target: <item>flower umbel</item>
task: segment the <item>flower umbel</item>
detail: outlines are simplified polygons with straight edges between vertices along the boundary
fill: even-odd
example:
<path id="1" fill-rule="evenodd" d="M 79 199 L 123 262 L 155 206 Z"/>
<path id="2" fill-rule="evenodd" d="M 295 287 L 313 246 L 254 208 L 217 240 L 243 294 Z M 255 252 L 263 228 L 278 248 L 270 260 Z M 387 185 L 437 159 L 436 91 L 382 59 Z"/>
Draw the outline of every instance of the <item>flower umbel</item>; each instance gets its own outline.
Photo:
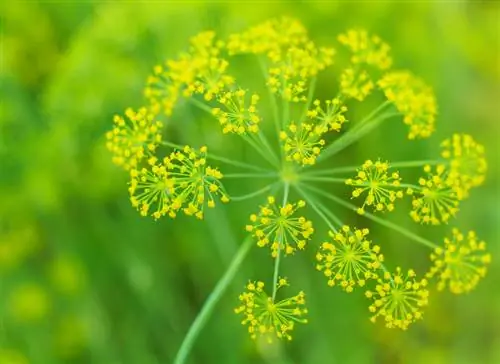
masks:
<path id="1" fill-rule="evenodd" d="M 127 170 L 134 168 L 146 157 L 154 152 L 158 144 L 161 140 L 162 123 L 154 120 L 154 116 L 148 112 L 146 108 L 140 108 L 137 112 L 129 108 L 125 111 L 126 121 L 122 116 L 115 115 L 113 120 L 115 125 L 111 131 L 107 132 L 106 136 L 107 140 L 107 148 L 113 153 L 113 162 Z"/>
<path id="2" fill-rule="evenodd" d="M 311 237 L 314 231 L 311 221 L 307 220 L 303 217 L 293 217 L 298 209 L 303 207 L 307 204 L 301 200 L 294 204 L 289 203 L 284 206 L 277 206 L 275 198 L 270 196 L 267 200 L 266 206 L 261 206 L 259 214 L 252 214 L 250 217 L 251 224 L 246 226 L 246 230 L 252 233 L 257 239 L 257 246 L 262 247 L 270 245 L 273 258 L 278 256 L 278 251 L 283 251 L 286 255 L 294 253 L 297 249 L 301 250 L 304 249 L 307 242 Z"/>
<path id="3" fill-rule="evenodd" d="M 246 291 L 239 296 L 240 304 L 235 310 L 236 314 L 241 314 L 245 317 L 242 322 L 243 325 L 248 325 L 248 331 L 252 339 L 263 337 L 267 342 L 272 343 L 276 338 L 281 339 L 292 340 L 291 334 L 294 329 L 296 323 L 307 323 L 307 319 L 304 317 L 307 313 L 307 309 L 305 306 L 305 294 L 301 291 L 297 295 L 278 301 L 274 301 L 264 290 L 264 282 L 249 282 L 246 287 Z M 277 289 L 289 285 L 285 278 L 281 278 L 277 284 Z"/>
<path id="4" fill-rule="evenodd" d="M 357 175 L 355 179 L 347 179 L 346 184 L 356 187 L 352 193 L 352 198 L 357 198 L 366 193 L 366 197 L 362 206 L 358 209 L 358 213 L 363 214 L 366 206 L 372 207 L 374 211 L 382 211 L 386 210 L 391 211 L 394 209 L 394 203 L 397 198 L 402 198 L 404 195 L 400 187 L 401 179 L 398 172 L 388 173 L 390 163 L 386 162 L 367 160 L 358 171 Z"/>
<path id="5" fill-rule="evenodd" d="M 450 160 L 450 173 L 449 178 L 457 184 L 457 191 L 461 197 L 468 197 L 469 191 L 472 187 L 476 187 L 480 185 L 484 182 L 487 169 L 487 163 L 485 157 L 484 145 L 478 144 L 469 134 L 454 134 L 451 138 L 444 140 L 441 144 L 443 149 L 442 153 L 442 157 Z"/>
<path id="6" fill-rule="evenodd" d="M 417 280 L 414 270 L 409 270 L 405 275 L 398 266 L 395 273 L 385 272 L 382 278 L 379 278 L 376 286 L 375 291 L 367 291 L 366 296 L 373 301 L 369 308 L 370 312 L 374 314 L 371 319 L 374 323 L 379 316 L 384 317 L 386 327 L 391 328 L 398 328 L 406 330 L 410 324 L 422 318 L 422 308 L 428 305 L 428 290 L 426 289 L 427 283 L 427 279 Z"/>
<path id="7" fill-rule="evenodd" d="M 394 71 L 385 75 L 378 83 L 379 86 L 383 91 L 388 100 L 393 103 L 396 107 L 404 116 L 404 123 L 410 127 L 408 138 L 411 139 L 428 137 L 435 131 L 435 122 L 437 111 L 436 99 L 433 90 L 428 86 L 419 78 L 407 71 Z"/>
<path id="8" fill-rule="evenodd" d="M 447 287 L 452 293 L 457 294 L 468 293 L 478 284 L 479 280 L 486 275 L 487 267 L 491 261 L 491 255 L 486 252 L 486 243 L 478 239 L 474 231 L 470 231 L 465 235 L 461 233 L 457 228 L 452 229 L 452 238 L 444 238 L 444 248 L 436 248 L 430 257 L 434 265 L 427 274 L 429 278 L 437 277 L 439 281 L 437 286 L 440 291 Z"/>
<path id="9" fill-rule="evenodd" d="M 217 99 L 218 103 L 221 104 L 222 108 L 214 108 L 212 111 L 223 128 L 223 133 L 230 133 L 245 134 L 246 132 L 257 133 L 259 129 L 258 125 L 261 120 L 258 114 L 256 106 L 260 97 L 256 94 L 251 95 L 250 100 L 246 100 L 246 90 L 240 89 L 233 92 L 230 91 L 222 93 Z"/>
<path id="10" fill-rule="evenodd" d="M 362 287 L 366 285 L 367 280 L 376 279 L 378 276 L 376 272 L 380 267 L 383 257 L 380 253 L 380 247 L 376 245 L 372 245 L 366 238 L 369 232 L 368 229 L 357 229 L 351 230 L 350 226 L 343 226 L 338 232 L 329 232 L 330 241 L 322 243 L 320 250 L 316 255 L 317 263 L 316 268 L 323 272 L 328 281 L 328 286 L 334 286 L 338 284 L 347 292 L 352 292 L 356 286 Z"/>
<path id="11" fill-rule="evenodd" d="M 448 222 L 450 218 L 455 216 L 458 211 L 459 199 L 454 185 L 448 177 L 448 173 L 444 165 L 440 165 L 436 166 L 436 171 L 432 174 L 432 169 L 430 165 L 425 165 L 424 170 L 428 175 L 428 179 L 422 178 L 419 179 L 419 184 L 421 188 L 417 190 L 409 189 L 408 193 L 413 195 L 413 203 L 412 201 L 413 210 L 409 213 L 414 221 L 423 224 L 428 224 L 437 225 Z"/>

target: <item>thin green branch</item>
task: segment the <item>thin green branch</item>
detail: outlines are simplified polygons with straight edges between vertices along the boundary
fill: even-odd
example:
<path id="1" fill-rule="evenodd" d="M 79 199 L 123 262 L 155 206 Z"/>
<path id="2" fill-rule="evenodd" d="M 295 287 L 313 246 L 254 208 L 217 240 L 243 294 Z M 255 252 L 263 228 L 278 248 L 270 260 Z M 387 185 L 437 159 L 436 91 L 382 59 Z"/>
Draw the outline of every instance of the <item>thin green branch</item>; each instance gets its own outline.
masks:
<path id="1" fill-rule="evenodd" d="M 238 167 L 245 168 L 261 172 L 273 172 L 270 170 L 266 169 L 256 166 L 243 162 L 233 160 L 225 157 L 219 156 L 209 152 L 207 154 L 207 158 L 236 166 Z M 166 141 L 161 141 L 160 144 L 166 146 L 180 150 L 184 149 L 184 146 L 170 142 Z"/>
<path id="2" fill-rule="evenodd" d="M 396 162 L 390 163 L 390 167 L 393 168 L 405 168 L 422 167 L 426 165 L 435 165 L 445 163 L 447 163 L 447 161 L 441 160 L 422 160 L 418 161 L 408 161 Z"/>
<path id="3" fill-rule="evenodd" d="M 229 197 L 231 201 L 235 201 L 235 202 L 247 200 L 247 199 L 258 196 L 270 190 L 275 186 L 277 182 L 268 185 L 263 188 L 248 194 L 243 195 L 239 196 L 231 196 Z"/>
<path id="4" fill-rule="evenodd" d="M 309 86 L 309 88 L 306 102 L 303 113 L 301 118 L 301 122 L 305 121 L 307 117 L 307 113 L 311 105 L 312 101 L 313 100 L 316 87 L 316 83 L 317 79 L 315 75 L 311 80 Z"/>
<path id="5" fill-rule="evenodd" d="M 181 364 L 185 363 L 197 337 L 219 301 L 233 279 L 248 253 L 253 243 L 252 237 L 248 237 L 243 243 L 237 252 L 228 268 L 216 285 L 214 289 L 209 296 L 189 329 L 174 360 L 174 364 Z"/>
<path id="6" fill-rule="evenodd" d="M 266 173 L 236 173 L 224 174 L 223 177 L 227 179 L 228 178 L 271 178 L 278 177 L 278 174 L 275 172 L 270 172 Z"/>
<path id="7" fill-rule="evenodd" d="M 377 223 L 392 229 L 410 238 L 415 241 L 428 247 L 434 249 L 439 247 L 432 242 L 415 234 L 400 226 L 396 224 L 379 217 L 367 212 L 360 216 L 363 216 Z M 359 209 L 354 205 L 334 195 L 312 186 L 306 186 L 304 187 L 331 200 L 355 212 Z"/>
<path id="8" fill-rule="evenodd" d="M 316 206 L 320 204 L 312 197 L 312 196 L 308 194 L 301 188 L 297 185 L 295 185 L 295 188 L 299 194 L 301 194 L 307 202 L 324 221 L 331 231 L 336 232 L 337 230 L 333 225 L 325 214 L 320 207 Z"/>
<path id="9" fill-rule="evenodd" d="M 260 148 L 250 136 L 243 134 L 242 136 L 245 141 L 259 154 L 269 163 L 273 166 L 276 167 L 278 166 L 277 162 L 271 158 L 270 157 L 267 153 Z"/>
<path id="10" fill-rule="evenodd" d="M 300 176 L 300 180 L 303 181 L 308 181 L 327 182 L 340 183 L 345 184 L 346 179 L 344 178 L 324 177 L 320 177 L 312 176 L 305 174 Z"/>
<path id="11" fill-rule="evenodd" d="M 281 250 L 281 246 L 283 243 L 283 236 L 281 236 L 279 242 L 277 251 L 277 255 L 275 259 L 275 262 L 273 276 L 273 283 L 272 302 L 274 302 L 276 297 L 279 271 L 280 263 Z M 289 187 L 290 187 L 289 183 L 285 182 L 284 187 L 284 194 L 282 206 L 284 207 L 287 204 L 289 192 Z"/>

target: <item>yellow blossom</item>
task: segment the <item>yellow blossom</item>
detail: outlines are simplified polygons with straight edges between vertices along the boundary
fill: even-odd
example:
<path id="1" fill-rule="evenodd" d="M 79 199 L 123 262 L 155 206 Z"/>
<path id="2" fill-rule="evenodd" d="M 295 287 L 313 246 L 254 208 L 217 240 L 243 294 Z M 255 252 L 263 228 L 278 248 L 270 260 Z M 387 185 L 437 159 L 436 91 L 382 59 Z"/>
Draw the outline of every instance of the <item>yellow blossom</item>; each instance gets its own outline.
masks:
<path id="1" fill-rule="evenodd" d="M 106 134 L 107 142 L 107 148 L 113 153 L 113 162 L 127 170 L 137 167 L 140 162 L 146 157 L 155 151 L 159 142 L 161 141 L 162 123 L 154 120 L 153 114 L 148 113 L 147 108 L 140 108 L 137 112 L 130 109 L 126 109 L 125 114 L 127 121 L 122 117 L 117 115 L 114 118 L 114 128 Z"/>
<path id="2" fill-rule="evenodd" d="M 305 206 L 305 202 L 301 200 L 294 204 L 289 203 L 284 206 L 278 206 L 274 197 L 268 197 L 266 205 L 261 206 L 259 214 L 252 214 L 250 217 L 251 224 L 246 226 L 246 230 L 256 237 L 258 247 L 264 247 L 270 245 L 272 256 L 277 257 L 279 251 L 283 251 L 286 255 L 294 253 L 297 249 L 301 250 L 305 248 L 306 243 L 311 237 L 314 231 L 311 221 L 307 220 L 303 217 L 293 217 L 298 209 Z"/>
<path id="3" fill-rule="evenodd" d="M 318 270 L 323 272 L 328 281 L 328 286 L 334 286 L 338 284 L 347 292 L 352 292 L 356 286 L 363 287 L 368 280 L 378 278 L 376 271 L 380 268 L 380 265 L 383 260 L 383 256 L 380 252 L 380 247 L 376 245 L 372 245 L 366 238 L 369 232 L 368 229 L 357 229 L 351 230 L 350 226 L 343 226 L 338 232 L 329 232 L 330 241 L 323 242 L 316 256 L 318 263 L 316 267 Z"/>
<path id="4" fill-rule="evenodd" d="M 428 86 L 419 78 L 407 71 L 394 71 L 386 74 L 377 84 L 382 89 L 385 95 L 390 102 L 394 104 L 398 111 L 404 115 L 403 122 L 409 126 L 409 130 L 408 139 L 428 138 L 435 131 L 435 123 L 437 111 L 436 99 L 433 90 Z"/>
<path id="5" fill-rule="evenodd" d="M 377 280 L 377 284 L 374 291 L 367 291 L 365 296 L 373 301 L 368 310 L 373 314 L 370 321 L 375 322 L 379 316 L 383 316 L 386 328 L 398 328 L 406 330 L 410 324 L 422 318 L 423 308 L 428 305 L 428 297 L 429 293 L 426 288 L 427 284 L 427 279 L 417 280 L 415 272 L 409 269 L 406 276 L 398 266 L 395 273 L 385 272 L 383 276 Z"/>
<path id="6" fill-rule="evenodd" d="M 358 209 L 358 213 L 363 214 L 366 206 L 372 207 L 374 211 L 390 211 L 394 210 L 394 203 L 398 198 L 402 198 L 404 195 L 400 187 L 401 179 L 398 172 L 388 173 L 390 167 L 388 162 L 382 162 L 379 160 L 375 162 L 367 160 L 358 171 L 355 179 L 346 179 L 346 184 L 355 187 L 352 193 L 352 198 L 357 198 L 367 193 L 362 206 Z"/>
<path id="7" fill-rule="evenodd" d="M 284 131 L 280 132 L 280 138 L 283 142 L 283 149 L 285 153 L 285 157 L 287 161 L 295 162 L 302 165 L 311 165 L 315 164 L 316 159 L 319 155 L 323 146 L 325 145 L 325 141 L 320 137 L 328 130 L 327 128 L 307 123 L 301 123 L 297 125 L 295 123 L 291 123 L 288 127 L 288 131 Z"/>
<path id="8" fill-rule="evenodd" d="M 452 182 L 456 183 L 458 195 L 462 198 L 468 197 L 469 191 L 472 187 L 476 187 L 480 185 L 484 182 L 487 169 L 484 146 L 477 143 L 469 134 L 455 134 L 450 138 L 445 140 L 441 143 L 442 149 L 442 157 L 450 160 L 450 172 L 449 177 Z"/>
<path id="9" fill-rule="evenodd" d="M 214 108 L 212 111 L 213 115 L 217 118 L 222 127 L 223 133 L 231 133 L 244 134 L 248 132 L 253 133 L 257 133 L 259 130 L 259 124 L 261 119 L 258 113 L 257 106 L 259 96 L 256 94 L 251 95 L 249 99 L 246 98 L 247 92 L 242 89 L 235 91 L 230 91 L 222 93 L 217 97 L 217 101 L 221 106 L 221 108 Z"/>
<path id="10" fill-rule="evenodd" d="M 235 309 L 235 313 L 244 315 L 242 325 L 248 326 L 248 331 L 252 339 L 256 339 L 260 337 L 264 338 L 268 343 L 272 343 L 276 338 L 281 339 L 292 340 L 291 334 L 295 327 L 295 323 L 307 323 L 307 319 L 304 317 L 308 312 L 305 306 L 305 294 L 301 291 L 297 295 L 278 301 L 274 301 L 272 297 L 268 296 L 264 289 L 264 283 L 259 281 L 257 282 L 249 282 L 246 287 L 246 291 L 239 296 L 240 305 Z M 278 291 L 281 287 L 288 286 L 288 282 L 281 278 L 277 285 Z"/>
<path id="11" fill-rule="evenodd" d="M 448 177 L 448 172 L 444 165 L 437 165 L 433 174 L 431 166 L 426 165 L 423 170 L 428 174 L 428 178 L 419 178 L 420 189 L 408 189 L 409 194 L 413 195 L 413 200 L 412 205 L 413 209 L 410 214 L 414 221 L 423 224 L 428 224 L 437 225 L 448 222 L 450 218 L 455 216 L 458 211 L 459 199 L 454 185 Z"/>
<path id="12" fill-rule="evenodd" d="M 452 238 L 444 238 L 444 247 L 436 248 L 430 256 L 433 266 L 428 273 L 429 278 L 437 277 L 438 281 L 438 290 L 442 290 L 447 287 L 452 293 L 457 294 L 467 293 L 471 291 L 486 274 L 487 268 L 491 261 L 491 255 L 486 252 L 486 243 L 478 239 L 474 231 L 470 231 L 465 235 L 461 233 L 457 228 L 452 229 Z"/>
<path id="13" fill-rule="evenodd" d="M 313 102 L 313 108 L 307 111 L 307 116 L 314 122 L 316 127 L 330 131 L 340 131 L 343 124 L 347 121 L 344 114 L 347 110 L 347 107 L 341 103 L 340 99 L 336 98 L 324 101 L 325 107 L 322 107 L 320 99 Z"/>

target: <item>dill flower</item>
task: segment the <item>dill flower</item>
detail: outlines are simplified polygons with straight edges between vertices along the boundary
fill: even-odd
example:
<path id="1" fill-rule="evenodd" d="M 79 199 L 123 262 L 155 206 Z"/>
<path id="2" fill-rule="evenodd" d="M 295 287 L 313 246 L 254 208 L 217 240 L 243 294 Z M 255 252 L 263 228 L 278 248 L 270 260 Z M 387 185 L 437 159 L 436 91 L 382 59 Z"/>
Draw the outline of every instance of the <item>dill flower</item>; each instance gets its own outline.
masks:
<path id="1" fill-rule="evenodd" d="M 107 145 L 108 150 L 112 152 L 113 156 L 113 162 L 127 170 L 136 167 L 141 160 L 154 152 L 158 144 L 161 140 L 162 123 L 154 120 L 154 116 L 148 112 L 146 108 L 140 108 L 137 112 L 129 108 L 125 112 L 128 123 L 123 117 L 116 115 L 113 120 L 115 125 L 112 130 L 106 133 Z"/>
<path id="2" fill-rule="evenodd" d="M 324 109 L 321 105 L 321 101 L 316 99 L 313 103 L 313 108 L 307 111 L 307 117 L 311 119 L 317 125 L 323 129 L 324 128 L 330 131 L 340 131 L 343 124 L 347 121 L 344 114 L 347 110 L 346 106 L 342 104 L 339 98 L 335 98 L 331 100 L 326 100 L 324 103 L 326 107 Z"/>
<path id="3" fill-rule="evenodd" d="M 338 35 L 339 42 L 350 50 L 351 54 L 350 60 L 351 65 L 344 69 L 340 76 L 340 90 L 345 97 L 352 98 L 362 102 L 370 93 L 374 87 L 374 82 L 366 68 L 367 65 L 377 70 L 384 70 L 390 68 L 392 61 L 390 54 L 390 47 L 376 35 L 369 35 L 365 30 L 350 30 L 345 33 Z"/>
<path id="4" fill-rule="evenodd" d="M 246 291 L 239 296 L 240 305 L 235 309 L 235 313 L 244 315 L 242 325 L 247 325 L 249 334 L 252 339 L 256 339 L 262 337 L 269 343 L 273 342 L 275 338 L 281 339 L 292 340 L 291 334 L 295 327 L 295 323 L 307 323 L 307 319 L 304 317 L 308 312 L 306 307 L 304 292 L 300 291 L 297 295 L 278 301 L 274 301 L 264 290 L 264 283 L 260 281 L 255 282 L 249 282 L 246 287 Z M 277 290 L 289 284 L 283 277 L 277 284 Z"/>
<path id="5" fill-rule="evenodd" d="M 203 219 L 203 211 L 205 204 L 210 208 L 215 207 L 215 197 L 219 197 L 222 202 L 228 202 L 229 198 L 225 192 L 220 181 L 224 175 L 218 170 L 206 165 L 206 158 L 207 148 L 203 147 L 198 151 L 186 145 L 182 151 L 178 150 L 163 159 L 163 162 L 158 164 L 156 158 L 150 159 L 151 168 L 144 168 L 139 171 L 131 170 L 131 181 L 129 189 L 132 205 L 138 209 L 143 216 L 150 214 L 156 219 L 168 214 L 172 218 L 176 218 L 178 210 L 182 210 L 188 217 L 193 215 L 200 219 Z"/>
<path id="6" fill-rule="evenodd" d="M 379 160 L 375 162 L 367 160 L 358 171 L 356 178 L 351 178 L 346 180 L 345 184 L 355 187 L 352 193 L 352 198 L 357 198 L 367 193 L 362 206 L 358 210 L 358 214 L 364 214 L 366 205 L 372 207 L 374 211 L 394 211 L 394 203 L 397 198 L 402 198 L 404 194 L 400 188 L 401 183 L 401 179 L 398 172 L 387 173 L 390 167 L 388 162 L 382 162 Z"/>
<path id="7" fill-rule="evenodd" d="M 431 166 L 426 165 L 423 170 L 428 174 L 428 178 L 420 178 L 419 181 L 420 188 L 414 190 L 410 188 L 407 193 L 413 195 L 412 208 L 410 215 L 414 221 L 423 224 L 428 224 L 437 225 L 448 222 L 450 218 L 455 216 L 458 211 L 459 199 L 454 185 L 448 177 L 448 172 L 444 165 L 437 165 L 433 174 Z"/>
<path id="8" fill-rule="evenodd" d="M 477 143 L 469 134 L 454 134 L 451 138 L 444 140 L 441 144 L 442 150 L 441 154 L 443 158 L 449 159 L 450 163 L 450 173 L 449 178 L 453 181 L 457 183 L 457 192 L 464 197 L 468 197 L 468 192 L 472 187 L 476 187 L 480 185 L 484 182 L 485 176 L 487 169 L 484 146 Z"/>
<path id="9" fill-rule="evenodd" d="M 351 52 L 351 63 L 355 65 L 360 64 L 366 64 L 377 68 L 383 70 L 390 68 L 392 64 L 392 59 L 390 55 L 390 49 L 389 45 L 382 41 L 381 38 L 376 35 L 370 35 L 364 30 L 351 29 L 344 33 L 339 35 L 338 39 L 340 43 L 348 48 Z"/>
<path id="10" fill-rule="evenodd" d="M 379 316 L 384 317 L 386 328 L 398 328 L 406 330 L 410 324 L 422 318 L 422 310 L 428 303 L 428 297 L 429 293 L 426 288 L 427 284 L 427 279 L 417 280 L 415 272 L 409 269 L 406 276 L 398 266 L 395 273 L 385 272 L 383 276 L 377 280 L 377 284 L 374 291 L 366 291 L 365 296 L 373 301 L 368 310 L 373 314 L 370 321 L 375 322 Z"/>
<path id="11" fill-rule="evenodd" d="M 352 292 L 356 286 L 363 287 L 368 280 L 377 278 L 378 276 L 376 272 L 380 267 L 383 257 L 380 253 L 380 247 L 371 243 L 366 237 L 369 233 L 369 229 L 356 229 L 352 230 L 349 226 L 344 225 L 339 231 L 335 232 L 330 231 L 329 234 L 331 241 L 323 242 L 316 256 L 318 263 L 315 268 L 323 272 L 328 281 L 328 286 L 334 286 L 338 284 L 347 292 Z"/>
<path id="12" fill-rule="evenodd" d="M 267 197 L 267 204 L 260 207 L 260 212 L 257 214 L 252 214 L 250 217 L 251 224 L 246 226 L 246 230 L 257 238 L 257 245 L 260 247 L 270 246 L 273 257 L 277 257 L 279 251 L 283 251 L 287 255 L 294 253 L 297 249 L 302 250 L 310 239 L 314 231 L 311 221 L 307 220 L 303 217 L 293 217 L 299 208 L 302 208 L 307 204 L 301 200 L 294 204 L 289 203 L 284 206 L 277 206 L 274 196 Z"/>
<path id="13" fill-rule="evenodd" d="M 256 107 L 259 97 L 256 93 L 251 96 L 247 107 L 246 90 L 240 89 L 233 92 L 230 91 L 220 94 L 217 99 L 218 103 L 224 107 L 224 111 L 220 108 L 213 108 L 212 113 L 218 120 L 223 129 L 223 133 L 230 133 L 245 134 L 246 132 L 257 133 L 259 129 L 258 125 L 261 120 Z"/>
<path id="14" fill-rule="evenodd" d="M 321 152 L 321 148 L 325 145 L 325 140 L 320 138 L 327 130 L 327 129 L 307 123 L 301 123 L 298 125 L 292 122 L 288 127 L 288 132 L 284 131 L 280 131 L 280 139 L 284 141 L 283 149 L 285 153 L 287 161 L 294 162 L 304 165 L 313 165 Z"/>
<path id="15" fill-rule="evenodd" d="M 437 111 L 436 99 L 433 90 L 419 78 L 407 71 L 394 71 L 386 74 L 377 84 L 382 90 L 389 101 L 394 104 L 398 111 L 404 115 L 404 123 L 409 126 L 409 130 L 408 139 L 428 138 L 435 131 L 435 122 Z"/>
<path id="16" fill-rule="evenodd" d="M 444 240 L 444 247 L 436 248 L 430 257 L 433 266 L 428 273 L 429 278 L 437 277 L 439 281 L 437 286 L 440 291 L 447 287 L 452 293 L 457 294 L 468 293 L 478 284 L 479 280 L 485 276 L 487 271 L 487 266 L 491 261 L 491 255 L 486 252 L 486 242 L 480 241 L 474 231 L 470 231 L 465 235 L 461 233 L 458 229 L 453 228 L 451 238 L 446 237 Z"/>

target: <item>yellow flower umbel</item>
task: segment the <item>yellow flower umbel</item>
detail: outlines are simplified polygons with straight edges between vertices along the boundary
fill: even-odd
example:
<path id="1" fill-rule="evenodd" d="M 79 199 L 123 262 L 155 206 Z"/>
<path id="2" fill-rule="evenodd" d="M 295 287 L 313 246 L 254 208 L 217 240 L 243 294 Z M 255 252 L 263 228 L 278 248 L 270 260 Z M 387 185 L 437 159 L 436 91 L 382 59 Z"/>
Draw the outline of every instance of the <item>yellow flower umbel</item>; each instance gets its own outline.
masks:
<path id="1" fill-rule="evenodd" d="M 374 87 L 374 83 L 369 73 L 366 68 L 369 67 L 376 70 L 384 70 L 389 69 L 392 63 L 392 59 L 389 54 L 391 48 L 376 35 L 370 36 L 365 30 L 349 30 L 348 32 L 339 35 L 338 39 L 340 43 L 348 48 L 351 53 L 350 62 L 350 66 L 343 70 L 340 76 L 340 90 L 345 97 L 357 99 L 362 102 Z"/>
<path id="2" fill-rule="evenodd" d="M 346 184 L 355 187 L 352 193 L 352 198 L 357 198 L 367 193 L 362 206 L 358 210 L 358 214 L 364 214 L 366 205 L 372 207 L 374 211 L 382 211 L 386 210 L 391 211 L 394 209 L 394 203 L 397 198 L 402 198 L 404 194 L 400 189 L 401 179 L 398 172 L 388 173 L 390 163 L 386 162 L 367 160 L 358 171 L 356 178 L 346 180 Z"/>
<path id="3" fill-rule="evenodd" d="M 477 143 L 469 134 L 454 134 L 451 138 L 444 140 L 441 144 L 443 149 L 442 153 L 442 157 L 450 160 L 450 173 L 449 178 L 457 184 L 457 191 L 460 197 L 468 197 L 469 191 L 472 187 L 476 187 L 480 185 L 484 182 L 485 176 L 487 169 L 484 146 Z"/>
<path id="4" fill-rule="evenodd" d="M 266 206 L 261 206 L 259 214 L 252 214 L 250 217 L 251 224 L 246 226 L 246 230 L 252 233 L 253 236 L 257 238 L 257 245 L 260 247 L 270 246 L 273 257 L 277 257 L 278 251 L 282 251 L 287 255 L 294 253 L 297 249 L 301 250 L 305 248 L 306 243 L 311 237 L 314 231 L 311 220 L 310 222 L 303 217 L 293 217 L 298 209 L 305 206 L 305 202 L 301 200 L 294 204 L 289 203 L 284 206 L 277 206 L 275 198 L 270 196 L 267 200 Z"/>
<path id="5" fill-rule="evenodd" d="M 150 214 L 156 219 L 167 214 L 174 219 L 180 209 L 187 215 L 202 219 L 205 202 L 209 208 L 215 207 L 215 197 L 219 196 L 222 202 L 228 202 L 229 198 L 223 190 L 220 180 L 223 176 L 221 172 L 216 169 L 206 165 L 206 158 L 207 148 L 203 147 L 198 151 L 186 145 L 182 151 L 176 151 L 164 158 L 162 164 L 156 164 L 156 159 L 152 158 L 149 163 L 153 165 L 150 169 L 144 168 L 140 171 L 132 170 L 131 177 L 131 184 L 129 188 L 132 205 L 138 209 L 144 217 Z"/>
<path id="6" fill-rule="evenodd" d="M 356 286 L 362 287 L 366 284 L 367 280 L 376 279 L 378 276 L 376 272 L 380 267 L 383 257 L 380 253 L 380 247 L 376 245 L 372 245 L 366 238 L 369 232 L 368 229 L 355 229 L 352 231 L 349 226 L 343 226 L 340 231 L 334 232 L 329 231 L 330 241 L 322 243 L 321 247 L 316 256 L 318 263 L 315 268 L 323 272 L 328 281 L 328 286 L 334 286 L 338 284 L 347 292 L 352 292 Z"/>
<path id="7" fill-rule="evenodd" d="M 427 279 L 417 280 L 414 270 L 409 270 L 406 275 L 402 271 L 398 266 L 395 273 L 385 272 L 382 278 L 379 278 L 376 286 L 375 291 L 367 291 L 366 296 L 374 302 L 369 306 L 369 310 L 373 315 L 370 320 L 374 323 L 379 316 L 384 316 L 385 326 L 389 328 L 398 328 L 406 330 L 410 324 L 422 318 L 422 310 L 428 303 L 428 290 L 426 289 L 427 283 Z"/>
<path id="8" fill-rule="evenodd" d="M 454 185 L 448 177 L 448 173 L 444 165 L 440 165 L 436 166 L 436 170 L 433 174 L 431 166 L 427 165 L 423 169 L 428 174 L 428 178 L 419 178 L 420 189 L 414 190 L 409 188 L 408 193 L 413 195 L 413 203 L 412 201 L 413 210 L 409 213 L 414 221 L 423 224 L 428 224 L 437 225 L 448 222 L 450 218 L 455 216 L 458 211 L 459 201 Z"/>
<path id="9" fill-rule="evenodd" d="M 113 154 L 113 162 L 127 170 L 137 167 L 140 161 L 147 156 L 153 153 L 161 139 L 162 123 L 154 120 L 154 116 L 148 112 L 146 108 L 141 108 L 136 112 L 131 109 L 126 110 L 125 115 L 128 120 L 127 122 L 123 117 L 116 115 L 114 118 L 115 125 L 111 131 L 107 132 L 106 136 L 107 140 L 107 147 Z"/>
<path id="10" fill-rule="evenodd" d="M 435 131 L 435 122 L 437 111 L 436 99 L 433 90 L 428 86 L 419 78 L 407 71 L 394 71 L 385 75 L 378 83 L 380 87 L 389 101 L 394 104 L 398 111 L 402 113 L 404 117 L 403 122 L 410 127 L 408 138 L 412 139 L 429 137 Z"/>
<path id="11" fill-rule="evenodd" d="M 292 340 L 291 334 L 294 329 L 296 323 L 307 323 L 307 319 L 304 317 L 307 313 L 307 309 L 305 306 L 305 294 L 301 291 L 297 295 L 278 301 L 274 301 L 264 290 L 264 282 L 250 282 L 246 287 L 246 291 L 239 296 L 240 305 L 234 310 L 238 314 L 242 314 L 244 317 L 242 324 L 248 326 L 248 331 L 252 339 L 263 337 L 268 343 L 272 343 L 276 338 L 281 339 Z M 281 278 L 277 284 L 277 289 L 289 285 L 285 278 Z"/>
<path id="12" fill-rule="evenodd" d="M 336 98 L 331 100 L 327 100 L 323 103 L 327 106 L 324 109 L 321 105 L 321 101 L 316 99 L 313 103 L 313 108 L 307 111 L 307 117 L 311 119 L 316 126 L 327 131 L 340 131 L 343 124 L 347 121 L 344 114 L 347 110 L 347 107 L 341 103 L 340 99 Z"/>
<path id="13" fill-rule="evenodd" d="M 260 97 L 255 94 L 251 95 L 249 102 L 245 99 L 246 94 L 246 90 L 240 89 L 233 92 L 230 91 L 222 93 L 217 99 L 218 103 L 221 104 L 221 108 L 214 108 L 212 111 L 213 115 L 217 118 L 222 128 L 224 134 L 231 133 L 244 134 L 248 132 L 255 133 L 259 132 L 259 124 L 261 120 L 258 114 L 256 106 Z"/>
<path id="14" fill-rule="evenodd" d="M 306 101 L 305 93 L 308 80 L 333 62 L 334 49 L 330 48 L 318 47 L 308 39 L 307 32 L 303 25 L 293 19 L 285 17 L 268 21 L 239 34 L 233 34 L 229 39 L 227 47 L 230 54 L 264 54 L 267 77 L 267 84 L 272 92 L 280 95 L 286 100 L 294 102 Z"/>
<path id="15" fill-rule="evenodd" d="M 321 152 L 321 148 L 325 145 L 325 141 L 320 137 L 327 131 L 323 128 L 306 123 L 301 123 L 298 125 L 291 123 L 288 127 L 288 132 L 281 131 L 280 138 L 283 142 L 283 148 L 286 160 L 291 162 L 295 162 L 302 165 L 311 165 L 315 164 L 317 158 Z"/>
<path id="16" fill-rule="evenodd" d="M 479 280 L 485 276 L 487 271 L 487 266 L 491 261 L 491 255 L 486 252 L 486 243 L 478 239 L 474 231 L 469 231 L 466 236 L 457 229 L 452 229 L 452 238 L 445 238 L 444 243 L 444 248 L 436 248 L 430 258 L 434 265 L 430 270 L 428 274 L 429 278 L 437 277 L 439 281 L 437 286 L 440 291 L 447 287 L 452 293 L 457 294 L 468 293 L 478 284 Z"/>

